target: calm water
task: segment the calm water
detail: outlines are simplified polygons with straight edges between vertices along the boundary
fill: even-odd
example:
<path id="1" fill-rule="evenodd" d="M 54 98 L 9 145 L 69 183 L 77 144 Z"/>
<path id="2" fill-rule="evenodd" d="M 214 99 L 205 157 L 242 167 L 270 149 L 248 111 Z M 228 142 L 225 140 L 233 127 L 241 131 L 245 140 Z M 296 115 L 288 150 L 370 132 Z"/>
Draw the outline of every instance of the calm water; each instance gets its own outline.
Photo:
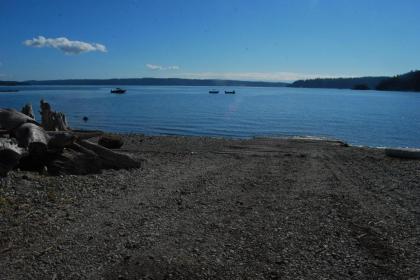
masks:
<path id="1" fill-rule="evenodd" d="M 53 109 L 64 112 L 68 118 L 70 125 L 75 128 L 96 129 L 118 132 L 135 132 L 153 135 L 161 134 L 221 136 L 229 137 L 276 136 L 317 136 L 342 139 L 352 144 L 374 146 L 397 146 L 420 147 L 420 93 L 363 91 L 320 89 L 269 88 L 235 87 L 236 95 L 224 95 L 223 90 L 231 88 L 223 87 L 219 88 L 221 94 L 213 95 L 208 94 L 209 87 L 191 87 L 129 86 L 126 95 L 114 95 L 109 93 L 111 87 L 100 86 L 30 87 L 19 87 L 20 92 L 14 94 L 8 93 L 0 93 L 0 107 L 21 108 L 26 102 L 32 102 L 34 109 L 38 112 L 39 102 L 42 97 L 52 104 Z M 86 116 L 90 119 L 85 123 L 82 116 Z"/>

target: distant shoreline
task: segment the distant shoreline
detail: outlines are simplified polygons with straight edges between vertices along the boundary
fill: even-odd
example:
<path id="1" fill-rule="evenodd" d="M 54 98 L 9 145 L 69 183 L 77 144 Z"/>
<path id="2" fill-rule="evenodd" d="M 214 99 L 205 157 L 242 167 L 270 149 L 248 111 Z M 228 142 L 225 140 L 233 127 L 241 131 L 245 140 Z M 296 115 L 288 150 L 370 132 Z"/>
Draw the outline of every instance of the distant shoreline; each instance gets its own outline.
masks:
<path id="1" fill-rule="evenodd" d="M 13 81 L 0 81 L 0 86 L 14 86 L 37 85 L 110 85 L 127 86 L 131 85 L 160 86 L 233 86 L 243 86 L 274 87 L 286 87 L 290 83 L 278 82 L 250 81 L 228 80 L 206 79 L 189 79 L 167 78 L 131 78 L 129 79 L 76 79 L 54 80 L 45 80 L 41 81 L 35 80 L 30 80 L 21 82 Z"/>
<path id="2" fill-rule="evenodd" d="M 411 91 L 416 92 L 420 91 L 420 71 L 413 71 L 392 77 L 383 76 L 375 77 L 365 77 L 343 78 L 324 78 L 301 80 L 296 81 L 289 85 L 289 87 L 304 88 L 325 88 L 342 89 L 365 90 L 394 91 Z"/>
<path id="3" fill-rule="evenodd" d="M 96 86 L 129 86 L 133 85 L 142 86 L 206 86 L 210 87 L 223 86 L 267 87 L 284 87 L 307 88 L 323 88 L 342 89 L 365 90 L 396 91 L 420 91 L 420 71 L 412 71 L 410 72 L 392 77 L 383 76 L 373 77 L 333 78 L 322 78 L 303 80 L 298 80 L 292 83 L 280 82 L 258 81 L 225 80 L 213 79 L 192 79 L 170 78 L 137 78 L 115 79 L 73 79 L 51 80 L 31 80 L 19 82 L 17 81 L 0 81 L 0 86 L 15 86 L 58 85 L 74 85 L 85 86 L 89 85 Z"/>

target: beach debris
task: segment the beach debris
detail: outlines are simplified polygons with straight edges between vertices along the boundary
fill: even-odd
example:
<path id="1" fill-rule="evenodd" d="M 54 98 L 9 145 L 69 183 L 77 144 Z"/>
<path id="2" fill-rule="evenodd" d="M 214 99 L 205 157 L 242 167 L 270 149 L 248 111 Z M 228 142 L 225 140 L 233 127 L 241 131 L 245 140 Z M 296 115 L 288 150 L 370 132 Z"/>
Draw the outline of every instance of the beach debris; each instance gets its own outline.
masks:
<path id="1" fill-rule="evenodd" d="M 385 150 L 385 154 L 390 157 L 406 159 L 420 159 L 420 149 L 408 148 L 386 148 Z"/>
<path id="2" fill-rule="evenodd" d="M 13 109 L 0 109 L 0 129 L 8 131 L 12 131 L 19 126 L 24 123 L 33 123 L 37 124 L 37 122 L 32 118 L 28 116 Z"/>
<path id="3" fill-rule="evenodd" d="M 40 103 L 41 111 L 40 111 L 42 122 L 42 126 L 45 130 L 50 131 L 64 131 L 69 130 L 69 129 L 65 116 L 62 112 L 55 112 L 51 110 L 51 105 L 43 100 L 41 100 Z"/>
<path id="4" fill-rule="evenodd" d="M 12 134 L 17 141 L 19 147 L 22 147 L 28 150 L 30 155 L 31 154 L 39 156 L 43 156 L 47 153 L 49 138 L 50 138 L 46 132 L 43 128 L 33 123 L 24 123 L 14 129 Z"/>
<path id="5" fill-rule="evenodd" d="M 54 112 L 49 104 L 41 99 L 41 110 L 42 124 L 37 123 L 31 116 L 33 112 L 30 104 L 25 105 L 21 112 L 11 109 L 0 109 L 0 176 L 6 176 L 9 171 L 18 168 L 25 170 L 34 170 L 38 171 L 47 170 L 50 175 L 75 174 L 84 174 L 97 173 L 104 169 L 122 169 L 137 168 L 141 166 L 143 160 L 134 158 L 128 154 L 115 152 L 108 148 L 88 141 L 90 138 L 102 136 L 104 132 L 98 131 L 73 130 L 69 127 L 64 114 L 60 112 Z M 112 147 L 122 146 L 122 140 L 112 136 L 108 141 Z"/>
<path id="6" fill-rule="evenodd" d="M 118 149 L 122 147 L 124 143 L 122 137 L 115 135 L 105 135 L 101 137 L 100 137 L 98 141 L 98 144 L 109 149 Z"/>
<path id="7" fill-rule="evenodd" d="M 113 169 L 122 169 L 120 168 L 127 169 L 131 168 L 137 165 L 137 162 L 131 157 L 124 154 L 115 152 L 110 149 L 104 147 L 94 143 L 84 140 L 78 141 L 81 146 L 97 154 L 102 160 L 105 167 Z"/>
<path id="8" fill-rule="evenodd" d="M 35 116 L 32 108 L 32 104 L 29 103 L 27 104 L 22 108 L 21 112 L 26 115 L 35 120 Z"/>
<path id="9" fill-rule="evenodd" d="M 12 139 L 2 138 L 0 138 L 0 177 L 2 177 L 6 176 L 8 172 L 17 166 L 18 166 L 20 160 L 26 153 L 26 151 L 22 148 L 18 147 L 17 143 Z"/>

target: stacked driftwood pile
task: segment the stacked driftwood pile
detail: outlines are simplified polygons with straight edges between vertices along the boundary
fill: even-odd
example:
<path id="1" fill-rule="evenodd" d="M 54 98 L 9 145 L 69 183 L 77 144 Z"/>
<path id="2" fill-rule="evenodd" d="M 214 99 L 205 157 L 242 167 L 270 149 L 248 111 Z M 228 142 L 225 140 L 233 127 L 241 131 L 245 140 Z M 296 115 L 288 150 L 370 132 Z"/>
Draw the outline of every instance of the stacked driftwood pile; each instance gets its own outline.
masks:
<path id="1" fill-rule="evenodd" d="M 95 131 L 78 131 L 70 129 L 63 113 L 53 111 L 48 103 L 41 100 L 41 124 L 35 120 L 31 105 L 25 105 L 20 113 L 13 109 L 0 109 L 0 176 L 6 176 L 9 171 L 16 168 L 46 172 L 53 175 L 64 174 L 83 174 L 96 173 L 103 169 L 110 169 L 137 168 L 141 166 L 141 162 L 126 154 L 119 153 L 89 141 L 87 139 L 100 136 L 103 132 Z"/>

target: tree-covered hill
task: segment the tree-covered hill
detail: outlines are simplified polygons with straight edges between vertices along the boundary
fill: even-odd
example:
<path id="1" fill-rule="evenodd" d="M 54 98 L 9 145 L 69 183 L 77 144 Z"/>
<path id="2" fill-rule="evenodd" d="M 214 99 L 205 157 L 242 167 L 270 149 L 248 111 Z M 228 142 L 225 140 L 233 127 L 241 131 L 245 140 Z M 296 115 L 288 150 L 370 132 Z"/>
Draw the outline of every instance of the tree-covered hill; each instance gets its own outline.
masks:
<path id="1" fill-rule="evenodd" d="M 290 87 L 316 88 L 326 88 L 347 89 L 359 89 L 362 84 L 364 89 L 375 89 L 379 83 L 388 78 L 389 77 L 362 77 L 358 78 L 323 78 L 304 80 L 299 80 L 291 84 Z"/>
<path id="2" fill-rule="evenodd" d="M 379 83 L 377 87 L 377 90 L 400 91 L 420 91 L 420 71 L 411 71 L 411 72 L 401 75 L 386 79 Z"/>

